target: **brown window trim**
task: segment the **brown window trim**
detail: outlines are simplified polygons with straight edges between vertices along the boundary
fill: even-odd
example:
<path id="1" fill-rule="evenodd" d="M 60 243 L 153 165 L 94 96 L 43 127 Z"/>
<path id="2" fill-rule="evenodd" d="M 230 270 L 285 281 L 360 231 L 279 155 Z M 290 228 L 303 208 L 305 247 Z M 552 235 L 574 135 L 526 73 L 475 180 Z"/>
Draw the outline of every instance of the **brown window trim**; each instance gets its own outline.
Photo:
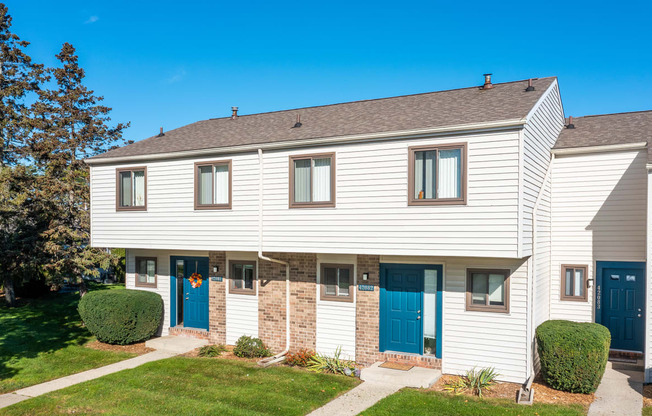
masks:
<path id="1" fill-rule="evenodd" d="M 467 269 L 466 290 L 466 311 L 496 312 L 499 313 L 509 313 L 510 309 L 510 289 L 511 271 L 507 269 Z M 472 276 L 474 273 L 493 274 L 500 274 L 505 276 L 505 305 L 481 305 L 473 304 L 472 299 Z M 486 302 L 488 303 L 488 293 Z"/>
<path id="2" fill-rule="evenodd" d="M 118 168 L 116 170 L 116 211 L 147 211 L 147 181 L 148 183 L 147 166 L 136 166 L 138 167 Z M 125 172 L 129 172 L 140 171 L 144 171 L 144 190 L 145 200 L 144 206 L 132 206 L 126 207 L 120 205 L 121 190 L 120 173 Z"/>
<path id="3" fill-rule="evenodd" d="M 421 146 L 413 146 L 408 148 L 408 206 L 441 205 L 466 205 L 467 201 L 468 149 L 467 143 L 454 143 L 448 144 Z M 415 152 L 421 151 L 442 150 L 449 150 L 452 149 L 462 149 L 462 154 L 461 161 L 462 165 L 461 170 L 461 198 L 456 198 L 420 199 L 414 197 L 414 170 Z"/>
<path id="4" fill-rule="evenodd" d="M 232 159 L 227 159 L 225 160 L 221 160 L 201 162 L 194 162 L 194 209 L 199 210 L 232 209 Z M 199 204 L 199 168 L 205 166 L 216 166 L 218 165 L 227 165 L 228 167 L 229 182 L 228 203 L 224 204 Z M 214 193 L 214 179 L 215 173 L 213 169 L 212 176 L 212 183 L 213 195 Z"/>
<path id="5" fill-rule="evenodd" d="M 561 266 L 561 285 L 560 300 L 564 301 L 587 302 L 588 300 L 588 265 L 571 265 L 565 264 Z M 565 276 L 567 268 L 578 269 L 584 269 L 584 279 L 583 283 L 584 289 L 584 296 L 566 296 L 566 281 Z"/>
<path id="6" fill-rule="evenodd" d="M 135 287 L 144 287 L 157 288 L 158 278 L 158 264 L 157 257 L 135 257 Z M 139 282 L 138 266 L 140 261 L 147 261 L 149 260 L 153 260 L 155 264 L 155 283 L 145 283 Z"/>
<path id="7" fill-rule="evenodd" d="M 311 208 L 334 207 L 336 206 L 336 187 L 335 183 L 336 179 L 336 161 L 334 152 L 326 153 L 303 155 L 293 155 L 289 157 L 289 208 Z M 311 159 L 316 159 L 325 158 L 330 156 L 331 160 L 331 201 L 305 202 L 294 202 L 294 160 Z M 312 160 L 311 162 L 311 190 L 310 192 L 312 200 L 312 181 L 314 177 L 313 173 Z"/>
<path id="8" fill-rule="evenodd" d="M 354 264 L 343 264 L 325 263 L 321 263 L 320 268 L 320 300 L 325 301 L 353 302 L 354 282 Z M 326 294 L 326 285 L 324 284 L 325 276 L 325 267 L 332 268 L 345 269 L 349 269 L 350 282 L 349 289 L 349 296 L 329 295 Z M 338 285 L 336 290 L 339 290 L 339 285 Z"/>
<path id="9" fill-rule="evenodd" d="M 258 277 L 257 262 L 255 261 L 233 260 L 229 260 L 229 294 L 256 295 Z M 238 289 L 234 287 L 235 280 L 233 279 L 234 273 L 234 267 L 236 264 L 249 265 L 253 265 L 255 274 L 254 275 L 254 280 L 252 285 L 252 289 Z M 243 284 L 244 287 L 244 281 Z"/>

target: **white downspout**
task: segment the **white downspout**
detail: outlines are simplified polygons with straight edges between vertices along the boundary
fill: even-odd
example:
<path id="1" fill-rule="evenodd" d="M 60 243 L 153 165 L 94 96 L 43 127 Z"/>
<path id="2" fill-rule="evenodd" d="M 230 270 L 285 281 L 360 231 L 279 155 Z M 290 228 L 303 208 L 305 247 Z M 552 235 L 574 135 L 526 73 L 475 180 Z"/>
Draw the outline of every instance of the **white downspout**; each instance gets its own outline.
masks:
<path id="1" fill-rule="evenodd" d="M 528 340 L 529 343 L 533 341 L 535 332 L 534 323 L 535 315 L 532 303 L 534 300 L 534 289 L 536 273 L 536 267 L 535 263 L 536 259 L 536 239 L 537 219 L 537 215 L 543 193 L 550 176 L 555 157 L 554 153 L 552 152 L 550 162 L 543 180 L 542 185 L 533 208 L 532 226 L 532 255 L 530 259 L 532 264 L 532 269 L 530 287 L 530 307 L 531 311 L 530 320 L 530 328 L 532 336 L 530 340 Z M 534 352 L 534 348 L 532 348 L 530 357 L 528 357 L 531 374 L 529 378 L 532 380 L 534 376 L 534 361 L 533 356 Z M 548 293 L 548 299 L 549 309 L 548 314 L 550 314 L 550 293 Z"/>
<path id="2" fill-rule="evenodd" d="M 258 364 L 265 367 L 284 359 L 284 356 L 288 353 L 290 345 L 290 267 L 289 262 L 271 258 L 263 255 L 263 152 L 261 148 L 258 149 L 259 169 L 259 227 L 258 250 L 258 257 L 259 259 L 284 265 L 286 266 L 286 342 L 285 349 L 279 354 L 260 360 Z"/>

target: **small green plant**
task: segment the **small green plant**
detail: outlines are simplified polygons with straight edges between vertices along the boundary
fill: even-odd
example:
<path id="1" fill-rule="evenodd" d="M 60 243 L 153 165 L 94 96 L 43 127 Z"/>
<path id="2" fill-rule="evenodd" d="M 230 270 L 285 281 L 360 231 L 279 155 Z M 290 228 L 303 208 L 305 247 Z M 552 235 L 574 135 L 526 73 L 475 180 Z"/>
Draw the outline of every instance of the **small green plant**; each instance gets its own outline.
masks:
<path id="1" fill-rule="evenodd" d="M 198 355 L 201 357 L 217 357 L 227 350 L 225 346 L 220 344 L 221 345 L 207 345 L 200 348 Z"/>
<path id="2" fill-rule="evenodd" d="M 473 394 L 482 397 L 482 392 L 485 390 L 490 390 L 492 386 L 496 383 L 496 380 L 499 375 L 494 368 L 484 368 L 478 371 L 474 368 L 468 371 L 467 371 L 465 375 L 454 381 L 447 384 L 446 383 L 445 390 L 454 392 L 456 394 L 460 394 L 466 391 L 469 391 Z"/>
<path id="3" fill-rule="evenodd" d="M 345 360 L 340 358 L 341 354 L 341 347 L 338 346 L 333 356 L 328 356 L 321 354 L 317 354 L 311 357 L 308 367 L 311 370 L 317 372 L 322 372 L 338 374 L 342 374 L 347 376 L 351 376 L 355 374 L 355 362 Z"/>
<path id="4" fill-rule="evenodd" d="M 285 361 L 287 365 L 294 366 L 307 367 L 310 363 L 311 359 L 315 356 L 315 352 L 311 350 L 305 349 L 301 349 L 295 352 L 289 352 L 285 357 Z"/>
<path id="5" fill-rule="evenodd" d="M 236 342 L 236 345 L 233 351 L 234 355 L 238 357 L 247 358 L 254 358 L 267 357 L 271 355 L 270 351 L 259 338 L 242 335 Z"/>

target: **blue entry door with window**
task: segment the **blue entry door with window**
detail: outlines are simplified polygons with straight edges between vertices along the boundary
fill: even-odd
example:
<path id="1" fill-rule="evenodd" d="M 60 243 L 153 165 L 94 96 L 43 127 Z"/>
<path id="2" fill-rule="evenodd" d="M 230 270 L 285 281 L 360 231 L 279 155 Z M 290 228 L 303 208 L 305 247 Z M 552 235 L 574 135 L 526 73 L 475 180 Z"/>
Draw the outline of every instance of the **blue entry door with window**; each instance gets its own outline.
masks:
<path id="1" fill-rule="evenodd" d="M 596 321 L 607 327 L 611 334 L 611 349 L 643 352 L 644 341 L 645 303 L 645 263 L 637 262 L 597 262 L 596 307 Z"/>
<path id="2" fill-rule="evenodd" d="M 441 347 L 441 298 L 442 266 L 436 265 L 419 265 L 381 264 L 380 320 L 380 350 L 420 354 L 424 354 L 424 343 L 426 348 L 426 352 L 440 357 Z"/>
<path id="3" fill-rule="evenodd" d="M 209 286 L 209 259 L 206 257 L 189 257 L 171 256 L 171 326 L 183 325 L 188 328 L 208 329 L 209 304 L 208 300 Z M 199 273 L 202 277 L 202 284 L 198 287 L 193 287 L 189 279 L 193 273 Z"/>

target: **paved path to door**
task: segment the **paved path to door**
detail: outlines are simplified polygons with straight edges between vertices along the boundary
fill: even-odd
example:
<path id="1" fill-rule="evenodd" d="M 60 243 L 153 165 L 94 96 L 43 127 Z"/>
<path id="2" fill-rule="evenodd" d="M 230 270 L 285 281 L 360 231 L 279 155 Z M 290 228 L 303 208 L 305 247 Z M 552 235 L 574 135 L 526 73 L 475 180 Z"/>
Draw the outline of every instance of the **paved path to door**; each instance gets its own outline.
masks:
<path id="1" fill-rule="evenodd" d="M 643 402 L 642 398 L 643 386 L 644 377 L 642 367 L 639 365 L 608 361 L 605 373 L 595 394 L 596 398 L 589 408 L 588 416 L 605 416 L 609 415 L 630 416 L 641 416 Z"/>
<path id="2" fill-rule="evenodd" d="M 174 337 L 162 337 L 150 340 L 146 344 L 148 347 L 155 348 L 155 351 L 139 356 L 102 367 L 82 372 L 21 389 L 14 392 L 0 395 L 0 408 L 6 407 L 22 401 L 54 391 L 120 371 L 134 368 L 146 363 L 172 357 L 181 354 L 185 353 L 206 344 L 208 341 L 188 338 Z"/>
<path id="3" fill-rule="evenodd" d="M 441 375 L 441 371 L 429 369 L 414 367 L 408 371 L 403 371 L 378 367 L 382 363 L 378 362 L 366 369 L 362 370 L 361 379 L 365 382 L 309 414 L 308 416 L 351 416 L 356 415 L 370 407 L 380 400 L 396 392 L 400 389 L 406 387 L 425 388 L 429 387 L 437 381 Z"/>

